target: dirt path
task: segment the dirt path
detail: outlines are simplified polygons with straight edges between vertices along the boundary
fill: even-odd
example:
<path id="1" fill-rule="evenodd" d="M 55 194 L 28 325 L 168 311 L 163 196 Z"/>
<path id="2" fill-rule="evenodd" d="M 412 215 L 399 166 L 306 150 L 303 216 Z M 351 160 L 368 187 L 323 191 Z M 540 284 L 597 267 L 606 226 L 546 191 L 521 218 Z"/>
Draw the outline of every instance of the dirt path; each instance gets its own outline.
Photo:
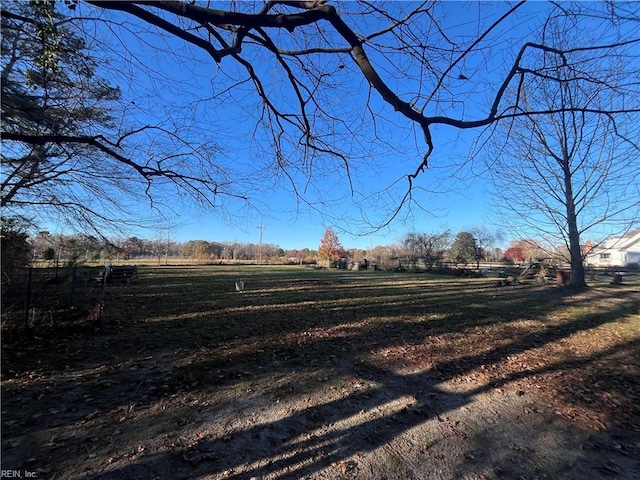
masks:
<path id="1" fill-rule="evenodd" d="M 264 375 L 257 380 L 250 372 L 238 375 L 239 383 L 185 394 L 186 382 L 176 384 L 175 354 L 146 355 L 126 364 L 91 362 L 65 376 L 65 367 L 44 374 L 30 373 L 6 382 L 3 400 L 3 468 L 39 472 L 39 478 L 131 479 L 136 478 L 200 478 L 223 479 L 243 478 L 484 479 L 640 479 L 640 437 L 579 428 L 569 423 L 534 392 L 510 388 L 485 391 L 476 384 L 440 383 L 424 372 L 396 374 L 361 364 L 333 359 L 315 376 L 296 379 L 296 375 Z M 159 394 L 163 391 L 177 390 L 172 394 Z"/>

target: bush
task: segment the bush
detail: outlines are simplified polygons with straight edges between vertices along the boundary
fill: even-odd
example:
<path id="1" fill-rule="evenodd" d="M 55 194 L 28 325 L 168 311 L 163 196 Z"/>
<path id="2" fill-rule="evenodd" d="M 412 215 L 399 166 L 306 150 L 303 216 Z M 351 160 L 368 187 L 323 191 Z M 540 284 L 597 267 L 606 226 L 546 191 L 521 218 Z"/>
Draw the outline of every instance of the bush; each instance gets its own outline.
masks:
<path id="1" fill-rule="evenodd" d="M 25 228 L 16 219 L 2 219 L 1 243 L 0 247 L 1 255 L 1 261 L 3 277 L 10 277 L 19 270 L 24 268 L 29 265 L 31 258 L 31 246 L 28 240 L 28 235 Z"/>
<path id="2" fill-rule="evenodd" d="M 47 246 L 42 252 L 42 259 L 50 262 L 54 260 L 55 258 L 55 251 L 53 247 L 49 246 Z"/>

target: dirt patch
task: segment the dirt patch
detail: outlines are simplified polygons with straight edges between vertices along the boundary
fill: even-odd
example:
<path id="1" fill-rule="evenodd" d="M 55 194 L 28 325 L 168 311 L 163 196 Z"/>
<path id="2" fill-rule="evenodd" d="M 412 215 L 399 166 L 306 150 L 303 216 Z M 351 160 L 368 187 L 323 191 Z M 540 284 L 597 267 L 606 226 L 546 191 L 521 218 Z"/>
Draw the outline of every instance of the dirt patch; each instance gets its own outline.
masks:
<path id="1" fill-rule="evenodd" d="M 553 287 L 496 288 L 483 281 L 350 272 L 338 274 L 300 269 L 255 274 L 246 280 L 248 290 L 242 294 L 232 293 L 234 272 L 217 269 L 176 269 L 142 274 L 140 285 L 114 290 L 105 312 L 114 323 L 72 332 L 55 331 L 27 340 L 4 335 L 2 363 L 2 469 L 37 473 L 39 478 L 131 479 L 136 478 L 252 478 L 473 479 L 640 478 L 639 298 L 637 286 L 597 287 L 577 296 Z"/>

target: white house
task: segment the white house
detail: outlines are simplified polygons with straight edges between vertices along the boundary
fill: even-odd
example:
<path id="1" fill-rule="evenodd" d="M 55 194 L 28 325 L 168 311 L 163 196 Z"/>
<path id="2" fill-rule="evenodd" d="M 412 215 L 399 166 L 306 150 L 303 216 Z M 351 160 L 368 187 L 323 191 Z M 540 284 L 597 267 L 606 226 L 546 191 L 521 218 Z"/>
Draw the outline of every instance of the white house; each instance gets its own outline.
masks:
<path id="1" fill-rule="evenodd" d="M 586 264 L 603 267 L 616 266 L 624 267 L 633 263 L 640 263 L 640 228 L 629 232 L 625 235 L 621 237 L 613 237 L 608 239 L 604 242 L 593 249 L 586 257 Z"/>

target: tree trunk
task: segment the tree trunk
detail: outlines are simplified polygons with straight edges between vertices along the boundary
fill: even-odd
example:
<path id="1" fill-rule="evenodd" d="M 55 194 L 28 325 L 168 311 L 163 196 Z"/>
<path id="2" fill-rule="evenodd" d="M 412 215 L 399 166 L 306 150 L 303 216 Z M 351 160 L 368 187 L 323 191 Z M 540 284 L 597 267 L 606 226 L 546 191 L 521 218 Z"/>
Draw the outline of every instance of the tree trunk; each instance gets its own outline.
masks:
<path id="1" fill-rule="evenodd" d="M 581 289 L 587 287 L 585 280 L 585 272 L 580 242 L 580 237 L 577 222 L 577 218 L 573 193 L 572 188 L 570 162 L 565 158 L 564 172 L 565 192 L 569 240 L 570 264 L 571 275 L 570 278 L 570 287 Z"/>
<path id="2" fill-rule="evenodd" d="M 574 214 L 574 219 L 569 221 L 570 258 L 571 268 L 570 286 L 577 288 L 586 288 L 585 272 L 580 245 L 579 235 Z"/>

